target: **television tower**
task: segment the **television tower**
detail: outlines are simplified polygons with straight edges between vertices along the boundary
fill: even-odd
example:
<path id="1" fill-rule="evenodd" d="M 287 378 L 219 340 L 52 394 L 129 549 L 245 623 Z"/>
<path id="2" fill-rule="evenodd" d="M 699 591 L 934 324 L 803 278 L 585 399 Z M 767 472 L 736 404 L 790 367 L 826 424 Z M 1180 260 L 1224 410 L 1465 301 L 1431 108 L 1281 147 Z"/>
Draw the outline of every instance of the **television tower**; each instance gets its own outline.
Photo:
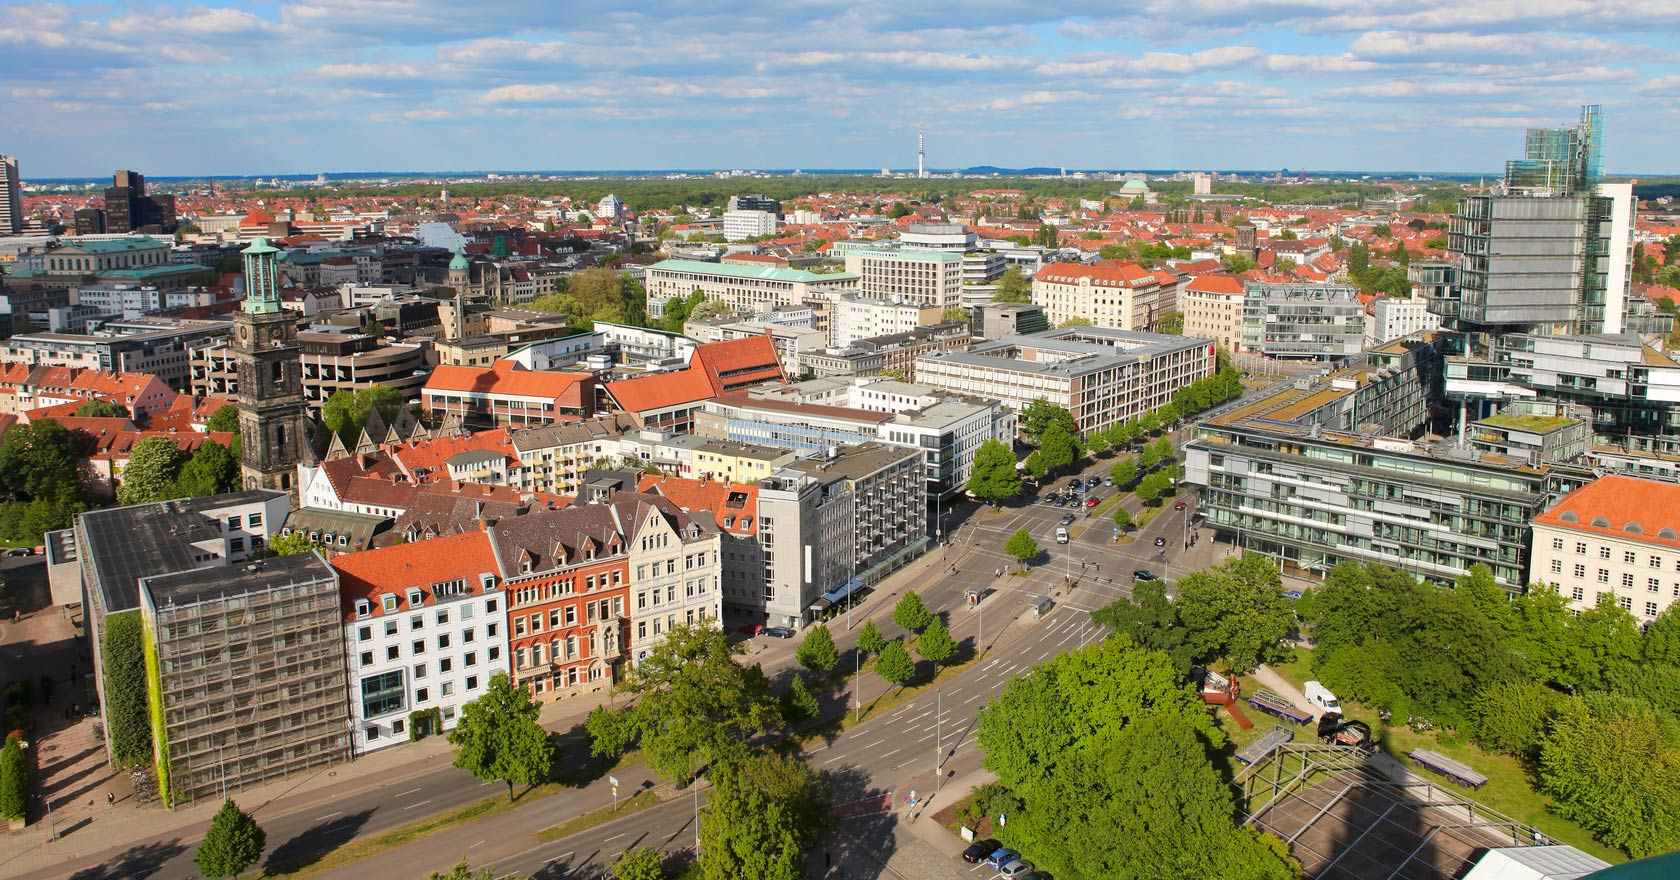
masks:
<path id="1" fill-rule="evenodd" d="M 924 130 L 922 120 L 918 119 L 918 161 L 917 178 L 927 178 L 925 167 Z"/>

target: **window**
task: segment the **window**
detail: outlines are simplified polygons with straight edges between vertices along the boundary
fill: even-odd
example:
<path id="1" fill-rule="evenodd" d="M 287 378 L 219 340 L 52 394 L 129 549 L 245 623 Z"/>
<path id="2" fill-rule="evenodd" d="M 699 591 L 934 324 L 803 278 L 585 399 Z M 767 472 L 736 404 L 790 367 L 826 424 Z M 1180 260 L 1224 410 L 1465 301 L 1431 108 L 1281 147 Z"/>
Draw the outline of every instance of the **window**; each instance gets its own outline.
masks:
<path id="1" fill-rule="evenodd" d="M 1658 604 L 1655 602 L 1646 602 L 1644 606 L 1645 610 L 1645 616 L 1650 617 L 1654 617 L 1658 615 Z"/>
<path id="2" fill-rule="evenodd" d="M 424 703 L 429 701 L 429 693 L 427 688 L 421 688 L 416 691 L 415 700 L 417 704 Z"/>
<path id="3" fill-rule="evenodd" d="M 517 638 L 526 634 L 525 618 L 517 617 L 513 619 L 514 625 L 514 634 Z"/>
<path id="4" fill-rule="evenodd" d="M 1571 596 L 1574 601 L 1584 601 L 1584 589 L 1579 586 L 1574 586 L 1571 591 Z"/>
<path id="5" fill-rule="evenodd" d="M 391 645 L 387 647 L 386 656 L 388 661 L 394 661 L 399 659 L 400 655 L 400 650 L 398 645 Z"/>
<path id="6" fill-rule="evenodd" d="M 637 639 L 643 639 L 647 638 L 647 626 L 645 621 L 641 621 L 637 623 Z M 1677 586 L 1677 594 L 1680 594 L 1680 586 Z"/>
<path id="7" fill-rule="evenodd" d="M 365 739 L 370 741 L 379 738 L 379 728 L 375 725 L 369 725 L 364 729 Z"/>
<path id="8" fill-rule="evenodd" d="M 496 598 L 489 598 L 485 604 L 487 613 L 493 614 L 497 611 L 498 605 Z"/>
<path id="9" fill-rule="evenodd" d="M 362 714 L 364 718 L 371 718 L 402 710 L 404 706 L 404 682 L 400 669 L 361 679 L 361 685 L 363 707 Z"/>
<path id="10" fill-rule="evenodd" d="M 424 626 L 423 615 L 417 615 L 410 616 L 409 622 L 411 631 L 416 630 L 421 630 Z M 410 598 L 411 604 L 416 604 L 413 597 Z"/>
<path id="11" fill-rule="evenodd" d="M 478 689 L 478 676 L 468 676 L 465 681 L 465 686 L 466 690 L 471 691 Z"/>
<path id="12" fill-rule="evenodd" d="M 387 595 L 382 598 L 382 607 L 385 612 L 393 612 L 397 610 L 399 599 L 393 595 Z M 392 627 L 396 626 L 394 620 L 390 625 Z"/>
<path id="13" fill-rule="evenodd" d="M 470 620 L 474 618 L 474 606 L 471 602 L 464 604 L 461 608 L 461 616 L 463 620 Z"/>
<path id="14" fill-rule="evenodd" d="M 1609 572 L 1607 569 L 1599 568 L 1596 573 L 1597 582 L 1606 584 L 1609 583 Z"/>
<path id="15" fill-rule="evenodd" d="M 426 649 L 426 644 L 424 640 L 414 640 L 411 644 L 411 653 L 417 655 L 425 653 Z"/>
<path id="16" fill-rule="evenodd" d="M 413 675 L 416 680 L 425 678 L 427 674 L 427 669 L 426 664 L 418 664 L 413 667 Z"/>
<path id="17" fill-rule="evenodd" d="M 1619 597 L 1617 601 L 1619 606 L 1625 610 L 1632 611 L 1632 599 L 1629 597 Z"/>
<path id="18" fill-rule="evenodd" d="M 492 639 L 496 637 L 499 630 L 499 624 L 492 622 L 487 624 L 486 627 L 487 637 Z"/>
<path id="19" fill-rule="evenodd" d="M 463 657 L 464 666 L 471 667 L 476 665 L 476 652 L 467 652 Z M 495 659 L 494 654 L 491 659 Z M 494 652 L 496 649 L 492 649 Z"/>
<path id="20" fill-rule="evenodd" d="M 242 527 L 242 517 L 238 516 L 232 516 L 227 518 L 226 523 L 227 530 L 232 531 L 240 530 Z"/>
<path id="21" fill-rule="evenodd" d="M 439 665 L 440 674 L 450 672 L 452 668 L 452 658 L 440 658 Z"/>
<path id="22" fill-rule="evenodd" d="M 1658 578 L 1647 578 L 1647 592 L 1654 594 L 1660 592 L 1660 583 Z"/>
<path id="23" fill-rule="evenodd" d="M 1552 549 L 1556 551 L 1562 551 L 1564 548 L 1564 542 L 1562 538 L 1558 537 L 1554 537 L 1552 540 Z"/>
<path id="24" fill-rule="evenodd" d="M 1611 559 L 1611 551 L 1609 547 L 1601 545 L 1599 548 L 1599 558 L 1604 559 Z"/>
<path id="25" fill-rule="evenodd" d="M 371 666 L 374 661 L 374 654 L 370 651 L 364 651 L 360 653 L 360 665 L 365 666 Z"/>
<path id="26" fill-rule="evenodd" d="M 1551 562 L 1551 571 L 1555 574 L 1560 574 L 1562 571 L 1562 562 L 1558 559 L 1553 559 Z"/>
<path id="27" fill-rule="evenodd" d="M 398 623 L 394 620 L 386 620 L 384 628 L 384 634 L 387 636 L 393 636 L 397 634 L 398 630 Z"/>
<path id="28" fill-rule="evenodd" d="M 263 523 L 263 515 L 260 513 L 252 513 L 247 516 L 247 524 L 249 529 L 255 530 L 261 527 Z"/>
<path id="29" fill-rule="evenodd" d="M 1578 555 L 1585 555 L 1587 552 L 1587 545 L 1583 542 L 1577 542 L 1575 545 L 1575 553 Z"/>
<path id="30" fill-rule="evenodd" d="M 444 625 L 449 623 L 449 613 L 447 609 L 439 609 L 436 613 L 436 623 L 439 625 Z"/>
<path id="31" fill-rule="evenodd" d="M 1633 565 L 1636 561 L 1636 553 L 1632 551 L 1624 551 L 1624 564 Z"/>
<path id="32" fill-rule="evenodd" d="M 472 644 L 475 640 L 475 630 L 472 628 L 468 628 L 462 631 L 463 644 Z"/>
<path id="33" fill-rule="evenodd" d="M 403 734 L 405 722 L 399 719 L 392 722 L 392 726 L 393 734 Z M 278 362 L 275 366 L 279 366 Z"/>
<path id="34" fill-rule="evenodd" d="M 450 645 L 450 638 L 449 634 L 441 634 L 437 637 L 438 647 L 440 651 L 448 649 Z"/>
<path id="35" fill-rule="evenodd" d="M 442 696 L 447 697 L 452 695 L 454 690 L 454 682 L 445 681 L 441 686 L 441 692 Z"/>
<path id="36" fill-rule="evenodd" d="M 245 540 L 243 537 L 231 538 L 229 544 L 231 552 L 243 552 L 245 547 Z"/>
<path id="37" fill-rule="evenodd" d="M 1661 557 L 1653 555 L 1649 557 L 1648 562 L 1649 567 L 1653 569 L 1659 569 L 1662 567 L 1661 562 L 1662 562 Z"/>
<path id="38" fill-rule="evenodd" d="M 372 636 L 372 630 L 370 626 L 361 626 L 358 631 L 358 640 L 363 642 L 371 640 Z"/>

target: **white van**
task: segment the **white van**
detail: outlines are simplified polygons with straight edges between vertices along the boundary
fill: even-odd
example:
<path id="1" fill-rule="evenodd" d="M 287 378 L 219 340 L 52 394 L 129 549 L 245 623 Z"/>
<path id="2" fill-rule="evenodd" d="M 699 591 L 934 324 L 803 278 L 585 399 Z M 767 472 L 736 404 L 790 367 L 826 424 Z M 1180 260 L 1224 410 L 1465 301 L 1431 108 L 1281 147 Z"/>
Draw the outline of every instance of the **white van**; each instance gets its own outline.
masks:
<path id="1" fill-rule="evenodd" d="M 1066 527 L 1058 527 L 1056 533 L 1056 539 L 1058 544 L 1065 544 L 1069 543 L 1069 536 Z"/>
<path id="2" fill-rule="evenodd" d="M 1310 706 L 1324 712 L 1339 714 L 1341 711 L 1337 697 L 1318 681 L 1314 680 L 1304 683 L 1303 692 L 1306 700 Z"/>

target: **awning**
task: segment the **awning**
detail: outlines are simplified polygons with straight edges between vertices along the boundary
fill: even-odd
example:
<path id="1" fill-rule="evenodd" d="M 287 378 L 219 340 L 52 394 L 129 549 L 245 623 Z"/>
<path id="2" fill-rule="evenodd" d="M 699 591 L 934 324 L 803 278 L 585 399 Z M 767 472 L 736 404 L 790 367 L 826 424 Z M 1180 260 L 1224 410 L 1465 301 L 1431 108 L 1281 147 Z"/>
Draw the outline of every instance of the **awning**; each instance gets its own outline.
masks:
<path id="1" fill-rule="evenodd" d="M 838 603 L 864 587 L 863 581 L 853 578 L 841 586 L 824 594 L 822 598 L 832 603 Z"/>
<path id="2" fill-rule="evenodd" d="M 834 606 L 833 603 L 825 598 L 819 598 L 809 606 L 807 610 L 818 613 L 825 611 Z"/>

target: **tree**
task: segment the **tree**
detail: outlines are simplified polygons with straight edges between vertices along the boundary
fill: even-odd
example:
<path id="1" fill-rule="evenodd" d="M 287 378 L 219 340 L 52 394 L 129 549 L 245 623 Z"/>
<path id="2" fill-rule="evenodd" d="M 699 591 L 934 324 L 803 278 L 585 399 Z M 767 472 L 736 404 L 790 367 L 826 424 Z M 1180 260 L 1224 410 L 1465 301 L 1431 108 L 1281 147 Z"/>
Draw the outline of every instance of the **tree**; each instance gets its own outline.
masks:
<path id="1" fill-rule="evenodd" d="M 1568 701 L 1541 746 L 1539 772 L 1542 789 L 1556 798 L 1558 813 L 1581 824 L 1605 842 L 1636 858 L 1680 848 L 1680 812 L 1674 809 L 1673 793 L 1680 785 L 1680 734 L 1673 718 L 1665 718 L 1637 699 L 1605 694 L 1594 694 Z"/>
<path id="2" fill-rule="evenodd" d="M 795 672 L 788 690 L 782 696 L 779 703 L 783 720 L 789 724 L 797 724 L 815 716 L 820 706 L 805 684 L 803 676 Z"/>
<path id="3" fill-rule="evenodd" d="M 94 399 L 83 403 L 72 414 L 77 417 L 106 418 L 128 418 L 130 414 L 126 407 L 110 401 Z"/>
<path id="4" fill-rule="evenodd" d="M 377 338 L 383 338 L 388 334 L 388 330 L 384 324 L 378 320 L 370 316 L 363 323 L 360 330 L 363 334 Z"/>
<path id="5" fill-rule="evenodd" d="M 1649 664 L 1664 664 L 1672 666 L 1680 666 L 1680 603 L 1675 603 L 1670 605 L 1650 623 L 1646 626 L 1641 651 L 1643 660 Z"/>
<path id="6" fill-rule="evenodd" d="M 796 880 L 804 874 L 807 848 L 831 825 L 827 788 L 810 768 L 795 758 L 762 752 L 719 766 L 708 776 L 715 785 L 700 824 L 700 867 L 706 880 Z"/>
<path id="7" fill-rule="evenodd" d="M 1163 315 L 1157 325 L 1157 332 L 1172 335 L 1182 335 L 1184 330 L 1184 316 L 1182 312 L 1173 311 Z"/>
<path id="8" fill-rule="evenodd" d="M 1025 528 L 1021 528 L 1012 534 L 1005 542 L 1004 551 L 1024 563 L 1040 554 L 1040 548 L 1036 541 Z"/>
<path id="9" fill-rule="evenodd" d="M 289 534 L 275 534 L 270 536 L 266 544 L 266 551 L 273 556 L 286 556 L 316 550 L 320 546 L 303 531 L 294 531 Z"/>
<path id="10" fill-rule="evenodd" d="M 1111 467 L 1109 474 L 1116 486 L 1122 489 L 1129 486 L 1137 480 L 1139 470 L 1136 462 L 1131 456 L 1118 461 Z"/>
<path id="11" fill-rule="evenodd" d="M 1040 436 L 1040 446 L 1038 450 L 1041 465 L 1048 470 L 1055 470 L 1073 463 L 1084 453 L 1078 441 L 1060 422 L 1051 422 Z"/>
<path id="12" fill-rule="evenodd" d="M 26 817 L 28 794 L 27 764 L 17 737 L 8 735 L 0 752 L 0 817 L 8 821 L 21 821 Z"/>
<path id="13" fill-rule="evenodd" d="M 1506 681 L 1492 683 L 1478 694 L 1472 706 L 1472 712 L 1475 722 L 1475 741 L 1484 748 L 1528 760 L 1535 758 L 1547 728 L 1568 701 L 1563 695 L 1541 683 L 1530 681 Z"/>
<path id="14" fill-rule="evenodd" d="M 448 742 L 457 747 L 454 765 L 484 782 L 501 781 L 507 785 L 510 802 L 514 799 L 514 784 L 533 787 L 547 779 L 555 758 L 554 747 L 547 732 L 537 723 L 540 707 L 525 689 L 514 684 L 504 671 L 492 675 L 484 694 L 464 706 L 456 726 L 447 736 Z"/>
<path id="15" fill-rule="evenodd" d="M 912 632 L 919 632 L 935 619 L 915 590 L 909 590 L 897 603 L 892 614 L 892 619 L 900 626 Z"/>
<path id="16" fill-rule="evenodd" d="M 1177 668 L 1187 673 L 1194 660 L 1186 640 L 1186 629 L 1179 623 L 1177 610 L 1168 595 L 1165 581 L 1153 580 L 1134 584 L 1131 599 L 1123 598 L 1092 613 L 1093 621 L 1128 638 L 1141 647 L 1166 654 Z"/>
<path id="17" fill-rule="evenodd" d="M 867 654 L 877 654 L 886 646 L 886 640 L 874 622 L 871 618 L 865 624 L 858 637 L 857 644 L 857 649 Z"/>
<path id="18" fill-rule="evenodd" d="M 429 874 L 427 880 L 522 880 L 521 876 L 509 874 L 499 877 L 489 868 L 484 868 L 477 872 L 473 872 L 467 859 L 463 857 L 448 873 L 434 872 Z"/>
<path id="19" fill-rule="evenodd" d="M 613 880 L 664 880 L 663 857 L 659 851 L 647 846 L 639 846 L 623 851 L 612 864 L 610 869 Z"/>
<path id="20" fill-rule="evenodd" d="M 1247 556 L 1227 561 L 1210 569 L 1188 575 L 1178 581 L 1179 601 L 1175 604 L 1192 658 L 1200 663 L 1222 658 L 1230 669 L 1244 671 L 1281 658 L 1280 640 L 1293 628 L 1293 610 L 1282 594 L 1281 578 L 1276 567 L 1263 556 Z"/>
<path id="21" fill-rule="evenodd" d="M 121 483 L 117 495 L 119 502 L 126 505 L 140 504 L 175 498 L 175 483 L 188 457 L 173 440 L 167 437 L 153 436 L 142 440 L 132 448 L 127 466 L 123 469 Z"/>
<path id="22" fill-rule="evenodd" d="M 627 732 L 620 742 L 638 738 L 651 770 L 686 784 L 706 766 L 741 756 L 750 738 L 772 726 L 780 714 L 761 669 L 740 665 L 735 658 L 743 649 L 733 645 L 715 624 L 676 625 L 631 673 L 622 689 L 638 698 L 624 713 Z"/>
<path id="23" fill-rule="evenodd" d="M 1121 505 L 1116 505 L 1113 515 L 1113 520 L 1116 526 L 1123 530 L 1127 529 L 1131 526 L 1133 519 L 1129 512 Z"/>
<path id="24" fill-rule="evenodd" d="M 1004 443 L 994 438 L 987 438 L 976 451 L 967 490 L 983 501 L 991 503 L 998 503 L 1016 497 L 1021 491 L 1022 483 L 1015 455 Z"/>
<path id="25" fill-rule="evenodd" d="M 354 445 L 370 418 L 370 413 L 377 410 L 385 424 L 389 425 L 400 407 L 404 405 L 403 395 L 398 391 L 383 385 L 375 384 L 352 391 L 341 389 L 334 392 L 322 406 L 322 423 L 347 445 Z"/>
<path id="26" fill-rule="evenodd" d="M 1058 423 L 1069 436 L 1077 433 L 1077 425 L 1071 413 L 1066 409 L 1051 403 L 1046 398 L 1036 398 L 1023 408 L 1020 418 L 1020 431 L 1023 438 L 1033 445 L 1038 445 L 1043 434 L 1050 425 Z"/>
<path id="27" fill-rule="evenodd" d="M 235 877 L 245 869 L 257 862 L 266 846 L 266 834 L 250 815 L 239 809 L 233 800 L 227 799 L 213 818 L 210 826 L 195 855 L 195 862 L 201 872 L 208 878 Z"/>
<path id="28" fill-rule="evenodd" d="M 238 408 L 231 404 L 220 407 L 216 410 L 206 424 L 206 431 L 214 433 L 238 433 L 239 427 Z"/>
<path id="29" fill-rule="evenodd" d="M 815 673 L 826 674 L 832 670 L 838 661 L 838 651 L 831 633 L 825 625 L 818 625 L 808 631 L 796 653 L 796 658 L 799 663 Z"/>
<path id="30" fill-rule="evenodd" d="M 241 485 L 240 463 L 226 447 L 213 440 L 206 440 L 181 469 L 175 492 L 178 497 L 202 497 L 236 491 Z"/>
<path id="31" fill-rule="evenodd" d="M 957 646 L 943 620 L 936 616 L 921 633 L 916 642 L 917 653 L 924 659 L 934 663 L 936 667 L 952 656 L 956 651 Z"/>
<path id="32" fill-rule="evenodd" d="M 901 686 L 912 678 L 915 673 L 914 663 L 901 640 L 895 639 L 888 642 L 876 658 L 874 664 L 874 671 L 884 682 Z"/>
<path id="33" fill-rule="evenodd" d="M 1019 266 L 1009 266 L 1000 278 L 997 289 L 993 295 L 992 302 L 1005 303 L 1031 304 L 1031 290 L 1030 283 L 1025 278 Z"/>

